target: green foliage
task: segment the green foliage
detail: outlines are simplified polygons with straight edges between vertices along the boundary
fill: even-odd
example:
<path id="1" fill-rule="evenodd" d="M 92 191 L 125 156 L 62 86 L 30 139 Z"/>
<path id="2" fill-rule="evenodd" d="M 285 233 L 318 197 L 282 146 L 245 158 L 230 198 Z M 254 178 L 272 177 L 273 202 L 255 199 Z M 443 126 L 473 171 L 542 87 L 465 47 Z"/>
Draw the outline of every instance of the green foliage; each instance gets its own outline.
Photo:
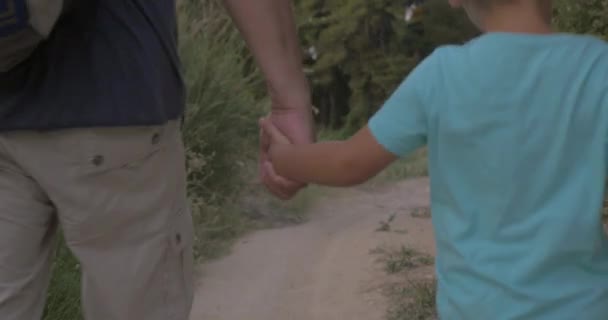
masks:
<path id="1" fill-rule="evenodd" d="M 432 320 L 437 319 L 437 311 L 435 302 L 436 296 L 437 284 L 435 279 L 420 278 L 415 272 L 421 268 L 428 268 L 434 264 L 434 257 L 421 253 L 411 248 L 401 246 L 399 247 L 379 247 L 373 250 L 371 253 L 379 256 L 376 262 L 381 263 L 387 275 L 396 275 L 405 280 L 397 280 L 397 277 L 393 277 L 385 284 L 383 292 L 388 299 L 388 307 L 386 319 L 391 320 Z"/>
<path id="2" fill-rule="evenodd" d="M 562 30 L 570 32 L 590 34 L 602 37 L 608 40 L 608 0 L 557 0 L 555 6 L 555 19 L 556 23 Z"/>
<path id="3" fill-rule="evenodd" d="M 410 270 L 416 269 L 425 266 L 430 266 L 434 264 L 434 258 L 428 255 L 419 252 L 403 245 L 398 248 L 388 247 L 379 247 L 371 251 L 371 253 L 379 256 L 377 262 L 383 263 L 385 272 L 389 274 L 395 274 Z"/>
<path id="4" fill-rule="evenodd" d="M 437 284 L 436 280 L 410 280 L 403 283 L 396 284 L 390 287 L 388 292 L 391 302 L 386 318 L 389 320 L 434 320 L 438 319 L 436 304 Z"/>
<path id="5" fill-rule="evenodd" d="M 195 249 L 196 254 L 204 259 L 217 255 L 229 240 L 234 238 L 243 232 L 247 225 L 241 210 L 231 201 L 242 191 L 244 171 L 253 156 L 257 135 L 257 118 L 263 114 L 263 104 L 255 94 L 261 85 L 260 78 L 253 68 L 246 46 L 230 19 L 216 1 L 183 0 L 180 12 L 181 22 L 180 53 L 185 68 L 184 74 L 188 90 L 186 121 L 184 125 L 184 139 L 187 150 L 189 191 L 196 228 L 197 238 Z"/>
<path id="6" fill-rule="evenodd" d="M 184 126 L 184 140 L 187 147 L 189 164 L 189 189 L 191 194 L 212 201 L 224 199 L 230 196 L 233 191 L 240 169 L 248 158 L 242 151 L 245 147 L 253 145 L 257 136 L 257 123 L 255 119 L 262 114 L 261 104 L 253 92 L 260 84 L 258 76 L 252 68 L 245 44 L 229 18 L 215 1 L 184 0 L 180 13 L 181 20 L 180 55 L 185 67 L 184 76 L 188 90 L 186 119 Z"/>
<path id="7" fill-rule="evenodd" d="M 59 244 L 55 257 L 52 276 L 43 320 L 78 320 L 83 319 L 80 301 L 80 266 L 78 262 L 67 248 L 62 240 Z"/>
<path id="8" fill-rule="evenodd" d="M 307 60 L 309 76 L 313 85 L 314 101 L 320 112 L 319 119 L 322 124 L 335 129 L 343 126 L 347 133 L 357 130 L 375 112 L 410 71 L 437 46 L 449 43 L 462 43 L 477 34 L 462 12 L 451 10 L 444 0 L 430 0 L 425 3 L 421 24 L 416 28 L 412 28 L 404 19 L 405 5 L 403 0 L 378 0 L 374 1 L 356 0 L 302 0 L 297 2 L 299 13 L 299 28 L 303 43 L 308 48 L 314 48 L 318 55 L 317 60 L 311 57 Z"/>

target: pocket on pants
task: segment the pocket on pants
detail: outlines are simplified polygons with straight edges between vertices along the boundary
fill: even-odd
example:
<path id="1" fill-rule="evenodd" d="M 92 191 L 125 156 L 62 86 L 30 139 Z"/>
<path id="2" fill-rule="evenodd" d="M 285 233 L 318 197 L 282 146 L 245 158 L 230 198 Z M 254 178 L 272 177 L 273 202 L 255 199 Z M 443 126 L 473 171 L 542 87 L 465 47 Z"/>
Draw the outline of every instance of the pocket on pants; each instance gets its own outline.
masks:
<path id="1" fill-rule="evenodd" d="M 187 320 L 192 306 L 194 285 L 194 259 L 193 254 L 194 232 L 190 210 L 184 209 L 177 213 L 167 236 L 168 249 L 166 259 L 166 274 L 168 293 L 167 301 L 169 302 L 168 310 L 170 310 L 170 319 L 181 320 Z"/>
<path id="2" fill-rule="evenodd" d="M 168 218 L 184 205 L 176 201 L 181 200 L 185 182 L 183 171 L 180 134 L 173 121 L 165 125 L 144 127 L 94 128 L 80 130 L 69 136 L 70 142 L 78 143 L 77 164 L 59 168 L 66 174 L 54 174 L 45 173 L 45 188 L 57 206 L 62 225 L 73 237 L 72 241 L 80 242 L 110 234 L 127 233 L 132 224 L 156 232 L 166 232 Z M 138 221 L 147 221 L 145 227 Z"/>
<path id="3" fill-rule="evenodd" d="M 85 172 L 91 174 L 98 174 L 119 169 L 132 169 L 137 168 L 150 158 L 166 147 L 168 143 L 172 142 L 170 135 L 173 133 L 169 125 L 162 126 L 139 127 L 133 128 L 97 128 L 89 130 L 83 134 L 84 153 L 82 166 Z"/>

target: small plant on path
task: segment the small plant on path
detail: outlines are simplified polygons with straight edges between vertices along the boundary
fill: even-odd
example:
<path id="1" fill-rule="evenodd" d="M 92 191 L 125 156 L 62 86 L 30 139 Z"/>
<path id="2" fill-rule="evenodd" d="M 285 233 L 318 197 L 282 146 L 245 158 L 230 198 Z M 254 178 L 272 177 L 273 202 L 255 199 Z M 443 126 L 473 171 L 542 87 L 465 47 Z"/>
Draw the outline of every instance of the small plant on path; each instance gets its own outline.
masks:
<path id="1" fill-rule="evenodd" d="M 419 207 L 421 208 L 416 208 L 411 211 L 411 216 L 415 218 L 424 218 L 426 219 L 431 218 L 431 212 L 430 208 L 426 207 Z"/>
<path id="2" fill-rule="evenodd" d="M 438 320 L 435 301 L 436 291 L 436 280 L 418 280 L 416 281 L 407 281 L 391 286 L 388 293 L 391 300 L 391 306 L 387 313 L 387 320 Z"/>
<path id="3" fill-rule="evenodd" d="M 375 230 L 378 232 L 387 232 L 391 231 L 391 224 L 394 220 L 396 217 L 396 213 L 394 213 L 390 215 L 386 221 L 380 221 L 379 224 L 380 224 L 378 228 Z"/>
<path id="4" fill-rule="evenodd" d="M 436 288 L 436 279 L 420 278 L 415 279 L 411 276 L 411 272 L 417 269 L 433 265 L 435 261 L 433 257 L 402 245 L 399 247 L 390 247 L 382 246 L 372 250 L 372 254 L 379 256 L 377 262 L 382 264 L 385 272 L 390 275 L 398 275 L 401 279 L 387 283 L 384 291 L 389 301 L 389 306 L 386 316 L 387 320 L 437 320 L 437 315 L 435 302 Z"/>
<path id="5" fill-rule="evenodd" d="M 372 249 L 372 254 L 378 255 L 379 257 L 377 261 L 383 263 L 385 271 L 390 274 L 394 274 L 421 267 L 432 265 L 434 261 L 433 257 L 419 252 L 403 245 L 398 248 L 393 248 L 379 247 L 373 250 Z"/>

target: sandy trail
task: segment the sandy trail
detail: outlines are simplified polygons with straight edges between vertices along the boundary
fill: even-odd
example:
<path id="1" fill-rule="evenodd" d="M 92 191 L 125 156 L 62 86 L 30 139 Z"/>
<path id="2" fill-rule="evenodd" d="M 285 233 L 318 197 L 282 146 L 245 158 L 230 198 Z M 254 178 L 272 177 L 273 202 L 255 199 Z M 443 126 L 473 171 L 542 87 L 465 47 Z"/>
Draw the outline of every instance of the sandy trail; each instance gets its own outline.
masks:
<path id="1" fill-rule="evenodd" d="M 386 303 L 380 291 L 385 274 L 370 251 L 384 245 L 405 243 L 411 248 L 430 254 L 434 254 L 433 234 L 430 219 L 415 217 L 411 214 L 413 208 L 428 207 L 429 196 L 428 181 L 424 179 L 416 179 L 374 190 L 364 188 L 334 191 L 316 201 L 308 222 L 297 226 L 279 229 L 258 231 L 242 239 L 235 247 L 231 255 L 201 267 L 201 278 L 197 292 L 191 320 L 382 320 L 386 309 Z M 377 232 L 379 222 L 385 220 L 392 214 L 396 214 L 395 219 L 391 224 L 391 230 L 404 230 L 407 232 Z"/>

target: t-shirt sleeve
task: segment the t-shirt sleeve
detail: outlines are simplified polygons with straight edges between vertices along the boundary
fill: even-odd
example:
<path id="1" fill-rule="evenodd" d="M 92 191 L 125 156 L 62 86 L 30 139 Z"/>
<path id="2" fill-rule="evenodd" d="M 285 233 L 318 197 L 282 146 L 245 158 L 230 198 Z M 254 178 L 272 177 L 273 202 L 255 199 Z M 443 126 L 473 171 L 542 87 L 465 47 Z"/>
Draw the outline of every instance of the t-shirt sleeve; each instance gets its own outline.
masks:
<path id="1" fill-rule="evenodd" d="M 437 60 L 436 54 L 432 54 L 414 69 L 374 116 L 370 119 L 368 126 L 376 140 L 387 150 L 397 156 L 402 157 L 426 144 L 428 131 L 428 119 L 430 104 L 429 98 L 432 81 L 434 77 Z"/>

